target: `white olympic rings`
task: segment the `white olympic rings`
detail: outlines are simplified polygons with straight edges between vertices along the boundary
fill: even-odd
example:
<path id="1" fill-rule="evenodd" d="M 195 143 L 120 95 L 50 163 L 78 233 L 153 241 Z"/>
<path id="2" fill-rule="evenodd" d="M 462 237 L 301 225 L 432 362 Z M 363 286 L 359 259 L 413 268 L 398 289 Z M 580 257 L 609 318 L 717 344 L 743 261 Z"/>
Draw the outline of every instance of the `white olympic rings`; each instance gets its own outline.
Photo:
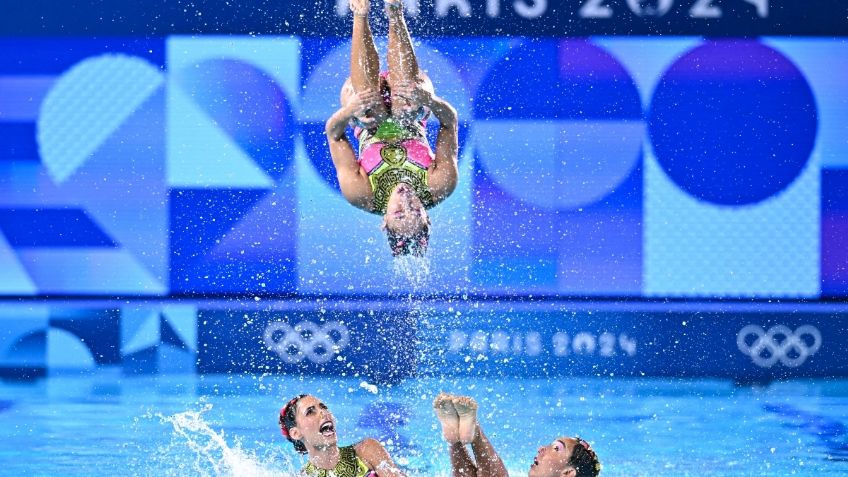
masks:
<path id="1" fill-rule="evenodd" d="M 337 321 L 328 322 L 322 326 L 309 321 L 302 321 L 293 327 L 281 320 L 267 325 L 264 334 L 264 342 L 268 349 L 275 352 L 284 362 L 291 364 L 299 363 L 305 359 L 317 364 L 323 364 L 328 362 L 342 351 L 350 343 L 350 334 L 345 325 Z"/>
<path id="2" fill-rule="evenodd" d="M 762 327 L 755 325 L 748 325 L 740 330 L 737 336 L 737 346 L 742 353 L 751 357 L 754 363 L 761 367 L 771 367 L 778 361 L 788 367 L 798 367 L 819 350 L 822 343 L 822 336 L 819 330 L 811 325 L 802 325 L 794 331 L 783 325 L 776 325 L 765 331 Z M 754 335 L 754 341 L 749 344 L 747 339 Z M 811 341 L 803 339 L 806 335 Z"/>

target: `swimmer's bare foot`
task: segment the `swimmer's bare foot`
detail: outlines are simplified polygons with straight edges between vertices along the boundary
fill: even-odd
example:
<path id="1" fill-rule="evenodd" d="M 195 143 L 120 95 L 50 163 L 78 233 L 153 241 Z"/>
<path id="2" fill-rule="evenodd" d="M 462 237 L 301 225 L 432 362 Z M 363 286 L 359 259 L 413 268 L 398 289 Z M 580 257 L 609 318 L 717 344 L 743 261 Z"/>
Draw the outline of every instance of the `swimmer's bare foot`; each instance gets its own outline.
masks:
<path id="1" fill-rule="evenodd" d="M 448 443 L 453 444 L 460 441 L 459 428 L 459 417 L 452 400 L 455 397 L 441 392 L 434 400 L 433 405 L 436 415 L 442 425 L 443 437 Z"/>
<path id="2" fill-rule="evenodd" d="M 474 440 L 477 430 L 477 412 L 478 406 L 475 400 L 469 397 L 461 396 L 455 396 L 452 400 L 453 406 L 458 416 L 459 422 L 459 440 L 464 444 L 469 444 Z"/>
<path id="3" fill-rule="evenodd" d="M 369 12 L 370 6 L 370 0 L 349 0 L 349 5 L 352 12 L 354 16 L 367 17 Z"/>

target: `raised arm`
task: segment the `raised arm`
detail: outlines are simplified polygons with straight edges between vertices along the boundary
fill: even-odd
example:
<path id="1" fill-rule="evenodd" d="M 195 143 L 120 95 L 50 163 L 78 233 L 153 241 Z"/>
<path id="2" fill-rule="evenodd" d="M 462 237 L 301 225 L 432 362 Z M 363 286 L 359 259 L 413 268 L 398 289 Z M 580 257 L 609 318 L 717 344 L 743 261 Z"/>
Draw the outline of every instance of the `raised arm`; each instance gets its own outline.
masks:
<path id="1" fill-rule="evenodd" d="M 354 446 L 357 455 L 365 461 L 371 469 L 375 471 L 379 477 L 405 477 L 405 474 L 398 468 L 382 445 L 374 439 L 367 438 Z"/>
<path id="2" fill-rule="evenodd" d="M 367 177 L 362 173 L 352 145 L 346 136 L 346 130 L 350 121 L 355 117 L 367 127 L 372 127 L 375 120 L 369 117 L 369 110 L 381 101 L 379 94 L 369 90 L 361 93 L 355 93 L 351 95 L 349 100 L 326 121 L 325 128 L 330 152 L 337 174 L 342 194 L 350 203 L 357 207 L 368 210 L 371 206 L 373 193 L 370 188 Z"/>
<path id="3" fill-rule="evenodd" d="M 445 199 L 455 190 L 458 180 L 458 120 L 456 110 L 446 101 L 436 96 L 431 96 L 431 100 L 428 106 L 439 121 L 439 129 L 436 142 L 434 167 L 430 175 L 430 186 L 435 201 L 439 202 Z"/>

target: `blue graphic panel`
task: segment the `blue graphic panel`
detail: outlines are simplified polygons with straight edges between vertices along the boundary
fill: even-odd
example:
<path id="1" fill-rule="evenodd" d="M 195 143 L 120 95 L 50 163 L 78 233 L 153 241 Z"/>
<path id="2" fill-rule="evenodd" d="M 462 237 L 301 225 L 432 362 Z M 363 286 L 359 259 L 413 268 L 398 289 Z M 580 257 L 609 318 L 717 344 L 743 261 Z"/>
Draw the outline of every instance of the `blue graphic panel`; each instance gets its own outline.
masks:
<path id="1" fill-rule="evenodd" d="M 641 286 L 641 219 L 641 152 L 644 130 L 640 97 L 634 81 L 618 59 L 587 40 L 538 41 L 516 42 L 485 75 L 475 98 L 475 148 L 476 152 L 474 253 L 477 260 L 472 271 L 476 283 L 489 290 L 531 289 L 549 293 L 638 294 Z"/>
<path id="2" fill-rule="evenodd" d="M 42 376 L 46 373 L 47 361 L 47 346 L 45 335 L 49 320 L 49 308 L 45 306 L 6 304 L 0 310 L 0 319 L 3 323 L 0 327 L 0 377 L 22 378 Z"/>
<path id="3" fill-rule="evenodd" d="M 164 293 L 167 262 L 166 207 L 164 173 L 164 103 L 161 89 L 164 43 L 160 40 L 117 39 L 95 40 L 24 39 L 16 43 L 16 47 L 32 47 L 32 52 L 17 48 L 3 56 L 0 87 L 4 92 L 0 105 L 0 129 L 16 125 L 14 139 L 3 138 L 0 143 L 15 145 L 16 152 L 24 149 L 36 153 L 4 158 L 0 179 L 4 184 L 0 202 L 6 210 L 39 212 L 12 226 L 14 256 L 2 255 L 17 262 L 30 286 L 4 287 L 4 293 L 28 288 L 28 293 L 97 294 L 124 293 Z M 25 223 L 33 223 L 33 230 L 20 231 Z"/>
<path id="4" fill-rule="evenodd" d="M 12 210 L 0 209 L 0 230 L 13 248 L 84 247 L 117 247 L 116 243 L 99 228 L 83 210 L 63 209 L 46 209 Z"/>
<path id="5" fill-rule="evenodd" d="M 822 253 L 821 264 L 822 294 L 826 296 L 848 296 L 848 169 L 824 169 L 822 173 L 822 223 L 821 227 Z"/>
<path id="6" fill-rule="evenodd" d="M 173 305 L 159 307 L 124 307 L 121 316 L 121 349 L 123 370 L 130 374 L 147 374 L 180 372 L 185 373 L 194 373 L 197 345 L 197 311 L 193 305 Z"/>
<path id="7" fill-rule="evenodd" d="M 698 199 L 722 205 L 738 205 L 759 202 L 784 190 L 795 180 L 807 164 L 816 137 L 817 119 L 815 100 L 806 78 L 791 61 L 778 52 L 754 40 L 738 41 L 723 40 L 704 43 L 681 57 L 665 72 L 654 92 L 650 116 L 650 131 L 655 153 L 665 172 L 684 190 Z"/>
<path id="8" fill-rule="evenodd" d="M 815 136 L 816 115 L 808 93 L 809 86 L 787 55 L 768 47 L 744 41 L 707 42 L 680 55 L 666 70 L 681 78 L 658 87 L 652 103 L 651 130 L 652 147 L 647 150 L 645 176 L 644 294 L 664 296 L 780 296 L 813 297 L 820 293 L 820 177 L 819 156 L 810 153 Z M 739 96 L 743 90 L 766 102 L 769 92 L 759 89 L 765 76 L 776 82 L 775 91 L 795 91 L 801 103 L 785 103 L 785 110 L 754 104 L 740 110 L 732 109 L 746 101 Z M 692 104 L 693 110 L 675 107 L 682 99 L 666 101 L 665 94 L 688 83 L 703 85 L 710 94 L 727 96 L 701 99 L 707 104 Z M 741 124 L 749 120 L 753 129 L 723 130 L 721 125 L 695 129 L 692 117 L 724 124 Z M 768 157 L 744 154 L 761 138 Z M 677 142 L 684 131 L 676 128 L 678 123 L 691 124 L 685 133 L 691 148 Z M 720 151 L 714 160 L 688 151 Z M 759 121 L 773 122 L 775 128 L 754 128 Z M 706 182 L 714 167 L 724 172 Z M 679 170 L 667 161 L 688 158 L 688 162 L 679 161 Z M 727 170 L 717 163 L 722 156 L 727 159 Z M 748 117 L 752 107 L 762 119 Z M 797 143 L 795 147 L 781 142 L 790 138 Z M 692 187 L 703 187 L 712 192 L 698 192 Z M 795 136 L 794 116 L 800 136 Z M 713 130 L 721 131 L 724 136 L 714 136 Z M 733 173 L 734 167 L 748 172 Z"/>
<path id="9" fill-rule="evenodd" d="M 161 67 L 165 66 L 165 56 L 164 39 L 153 36 L 117 38 L 101 37 L 96 39 L 79 37 L 47 38 L 24 37 L 14 38 L 0 38 L 0 49 L 3 53 L 0 57 L 0 75 L 55 75 L 65 71 L 84 59 L 105 54 L 123 53 L 141 58 L 150 63 Z"/>
<path id="10" fill-rule="evenodd" d="M 162 85 L 163 79 L 159 70 L 142 59 L 126 55 L 105 55 L 84 60 L 62 75 L 43 101 L 38 121 L 38 135 L 39 149 L 42 161 L 56 183 L 63 183 L 72 175 L 131 117 Z M 76 105 L 81 97 L 85 99 L 87 108 L 80 108 Z M 91 84 L 98 84 L 100 89 L 96 94 L 91 90 Z"/>
<path id="11" fill-rule="evenodd" d="M 171 288 L 174 293 L 238 292 L 269 293 L 294 291 L 296 280 L 294 256 L 295 238 L 293 231 L 298 223 L 293 209 L 285 206 L 287 198 L 276 193 L 260 190 L 217 190 L 188 189 L 171 191 L 171 228 L 175 231 L 171 243 Z"/>
<path id="12" fill-rule="evenodd" d="M 168 138 L 168 181 L 171 188 L 171 290 L 175 293 L 276 293 L 293 291 L 296 283 L 295 259 L 297 226 L 295 148 L 298 129 L 295 123 L 299 73 L 297 41 L 289 38 L 238 39 L 173 37 L 169 39 Z"/>
<path id="13" fill-rule="evenodd" d="M 115 309 L 77 308 L 56 307 L 51 309 L 49 322 L 51 329 L 63 331 L 55 334 L 59 343 L 55 351 L 61 353 L 65 351 L 73 352 L 78 343 L 82 345 L 83 349 L 88 350 L 94 361 L 98 366 L 115 365 L 121 363 L 120 344 L 120 311 Z M 72 340 L 66 340 L 69 335 Z"/>
<path id="14" fill-rule="evenodd" d="M 193 101 L 224 134 L 274 180 L 279 180 L 292 162 L 295 127 L 290 102 L 283 89 L 272 75 L 265 73 L 258 67 L 244 61 L 224 58 L 210 58 L 184 68 L 177 68 L 172 74 L 181 89 L 190 95 Z"/>
<path id="15" fill-rule="evenodd" d="M 845 127 L 848 122 L 848 67 L 832 59 L 847 56 L 845 42 L 828 38 L 776 38 L 707 40 L 681 37 L 513 39 L 426 38 L 415 45 L 423 69 L 432 75 L 438 93 L 457 107 L 460 117 L 460 184 L 452 198 L 434 209 L 427 292 L 577 295 L 737 297 L 833 297 L 846 295 L 841 175 L 848 156 Z M 349 69 L 348 39 L 192 36 L 163 39 L 8 38 L 0 40 L 0 206 L 0 293 L 7 295 L 82 294 L 306 293 L 383 294 L 415 288 L 408 271 L 428 273 L 424 263 L 405 268 L 389 257 L 378 219 L 349 206 L 340 196 L 323 133 L 323 122 L 338 106 L 338 91 Z M 69 337 L 54 329 L 43 331 L 42 342 L 61 342 Z M 428 131 L 432 142 L 438 124 L 431 120 Z"/>
<path id="16" fill-rule="evenodd" d="M 6 123 L 0 122 L 0 161 L 33 161 L 39 159 L 34 123 L 26 123 L 10 122 Z"/>

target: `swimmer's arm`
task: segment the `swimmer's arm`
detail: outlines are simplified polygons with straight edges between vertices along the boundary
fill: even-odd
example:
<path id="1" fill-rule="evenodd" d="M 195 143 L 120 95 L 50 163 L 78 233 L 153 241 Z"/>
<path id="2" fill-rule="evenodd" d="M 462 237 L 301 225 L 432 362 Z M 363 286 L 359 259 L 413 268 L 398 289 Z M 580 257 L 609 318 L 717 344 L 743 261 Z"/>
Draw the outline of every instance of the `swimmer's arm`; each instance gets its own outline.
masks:
<path id="1" fill-rule="evenodd" d="M 373 470 L 377 473 L 378 477 L 405 477 L 404 473 L 400 471 L 387 452 L 379 442 L 374 439 L 367 438 L 355 445 L 356 454 Z"/>
<path id="2" fill-rule="evenodd" d="M 342 194 L 348 202 L 357 207 L 366 210 L 371 210 L 373 195 L 367 176 L 361 169 L 352 146 L 345 133 L 346 120 L 343 127 L 338 125 L 345 113 L 336 112 L 326 123 L 325 132 L 327 136 L 331 157 L 335 166 Z"/>
<path id="3" fill-rule="evenodd" d="M 429 185 L 435 202 L 440 202 L 449 196 L 454 190 L 458 181 L 458 170 L 457 166 L 458 150 L 458 119 L 456 111 L 447 101 L 433 95 L 430 102 L 427 106 L 433 113 L 439 121 L 439 129 L 435 149 L 435 157 L 433 169 L 430 173 Z"/>
<path id="4" fill-rule="evenodd" d="M 327 120 L 325 131 L 329 138 L 338 140 L 344 136 L 348 125 L 353 118 L 357 118 L 367 130 L 377 125 L 377 119 L 373 116 L 375 111 L 383 106 L 381 96 L 377 93 L 371 90 L 366 90 L 359 93 L 351 93 L 343 106 L 339 109 Z"/>
<path id="5" fill-rule="evenodd" d="M 435 159 L 429 174 L 429 186 L 435 202 L 440 202 L 450 195 L 456 187 L 458 178 L 457 164 L 458 146 L 458 119 L 456 110 L 449 103 L 418 83 L 401 82 L 394 86 L 394 94 L 408 101 L 407 111 L 413 111 L 422 106 L 428 108 L 435 116 L 439 122 L 439 130 L 435 150 Z"/>

